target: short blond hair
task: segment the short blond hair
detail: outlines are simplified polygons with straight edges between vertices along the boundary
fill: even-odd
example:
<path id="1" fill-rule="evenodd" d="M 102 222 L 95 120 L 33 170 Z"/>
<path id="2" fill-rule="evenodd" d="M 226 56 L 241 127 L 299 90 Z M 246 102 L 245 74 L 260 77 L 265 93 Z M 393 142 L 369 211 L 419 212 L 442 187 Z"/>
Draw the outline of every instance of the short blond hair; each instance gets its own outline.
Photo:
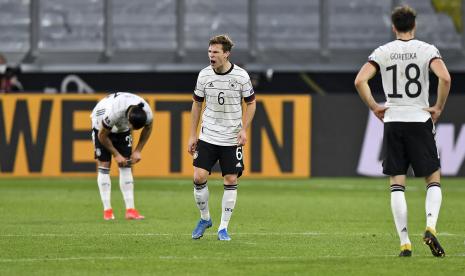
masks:
<path id="1" fill-rule="evenodd" d="M 221 44 L 224 52 L 230 52 L 234 44 L 229 36 L 225 34 L 220 34 L 222 35 L 218 35 L 211 38 L 209 42 L 209 46 L 213 44 Z"/>

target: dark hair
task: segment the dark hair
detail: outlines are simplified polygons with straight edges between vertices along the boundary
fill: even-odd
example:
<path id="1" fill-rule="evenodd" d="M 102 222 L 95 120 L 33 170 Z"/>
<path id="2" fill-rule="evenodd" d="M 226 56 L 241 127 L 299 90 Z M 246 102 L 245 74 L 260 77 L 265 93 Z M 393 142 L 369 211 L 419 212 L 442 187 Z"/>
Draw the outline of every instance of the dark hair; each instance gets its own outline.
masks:
<path id="1" fill-rule="evenodd" d="M 400 6 L 395 8 L 392 13 L 391 18 L 392 23 L 397 31 L 405 33 L 405 32 L 409 32 L 414 29 L 415 25 L 416 15 L 417 14 L 415 10 L 409 6 L 405 5 L 404 6 Z"/>
<path id="2" fill-rule="evenodd" d="M 133 106 L 130 108 L 128 115 L 128 119 L 135 130 L 139 129 L 145 126 L 147 119 L 147 115 L 145 111 L 143 109 L 144 104 L 142 103 L 137 104 L 139 105 Z"/>
<path id="3" fill-rule="evenodd" d="M 211 38 L 209 42 L 209 46 L 213 44 L 221 44 L 224 52 L 231 52 L 231 50 L 234 45 L 232 41 L 228 35 L 224 34 L 220 35 L 218 35 Z"/>

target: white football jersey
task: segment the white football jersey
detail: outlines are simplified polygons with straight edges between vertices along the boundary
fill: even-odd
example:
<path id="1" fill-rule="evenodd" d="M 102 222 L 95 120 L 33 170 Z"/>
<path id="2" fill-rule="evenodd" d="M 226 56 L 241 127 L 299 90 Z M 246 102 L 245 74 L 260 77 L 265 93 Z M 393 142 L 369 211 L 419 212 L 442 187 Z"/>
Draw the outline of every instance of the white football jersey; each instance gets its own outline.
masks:
<path id="1" fill-rule="evenodd" d="M 92 122 L 92 127 L 98 130 L 101 128 L 103 123 L 110 128 L 112 133 L 117 133 L 124 132 L 129 130 L 129 122 L 126 114 L 129 107 L 140 103 L 144 103 L 143 109 L 147 115 L 147 120 L 146 125 L 150 124 L 154 118 L 150 107 L 144 99 L 137 95 L 125 92 L 116 92 L 108 95 L 97 103 L 91 114 Z"/>
<path id="2" fill-rule="evenodd" d="M 369 57 L 369 62 L 376 63 L 382 77 L 383 88 L 386 98 L 386 106 L 389 107 L 385 112 L 384 122 L 425 122 L 431 117 L 429 112 L 422 109 L 429 107 L 429 67 L 432 60 L 436 58 L 442 58 L 436 46 L 414 39 L 406 41 L 402 40 L 395 40 L 377 48 Z"/>
<path id="3" fill-rule="evenodd" d="M 206 101 L 205 107 L 203 111 L 201 128 L 199 138 L 204 141 L 215 145 L 224 146 L 233 146 L 237 145 L 237 134 L 242 128 L 242 98 L 247 102 L 252 102 L 255 98 L 254 91 L 248 73 L 243 69 L 233 63 L 231 69 L 223 74 L 217 73 L 209 66 L 200 71 L 194 93 L 194 100 L 199 102 Z"/>

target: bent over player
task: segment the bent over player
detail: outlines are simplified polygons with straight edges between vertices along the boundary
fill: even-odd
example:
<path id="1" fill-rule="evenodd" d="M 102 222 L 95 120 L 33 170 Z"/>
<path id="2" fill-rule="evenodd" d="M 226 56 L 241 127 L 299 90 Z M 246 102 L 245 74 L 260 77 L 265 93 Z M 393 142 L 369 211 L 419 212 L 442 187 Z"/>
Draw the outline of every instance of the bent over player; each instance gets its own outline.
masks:
<path id="1" fill-rule="evenodd" d="M 364 102 L 378 118 L 384 122 L 383 161 L 383 173 L 390 176 L 391 202 L 391 207 L 397 231 L 400 238 L 401 257 L 411 256 L 412 250 L 407 227 L 407 206 L 404 193 L 405 189 L 407 169 L 411 166 L 416 177 L 424 177 L 426 184 L 426 229 L 422 240 L 430 247 L 433 256 L 442 257 L 446 255 L 437 238 L 436 226 L 442 199 L 440 179 L 440 164 L 435 139 L 435 124 L 444 108 L 449 93 L 451 81 L 448 71 L 438 51 L 434 46 L 414 38 L 416 13 L 413 9 L 407 6 L 396 7 L 391 15 L 392 27 L 397 39 L 379 47 L 369 56 L 369 60 L 360 70 L 355 81 L 356 89 Z M 386 105 L 382 106 L 375 102 L 367 81 L 372 78 L 378 70 L 381 74 L 383 87 L 386 98 Z M 435 105 L 429 107 L 429 69 L 438 77 L 437 98 Z"/>
<path id="2" fill-rule="evenodd" d="M 148 140 L 152 130 L 152 125 L 153 115 L 149 105 L 145 100 L 134 94 L 122 92 L 117 92 L 107 96 L 98 103 L 93 110 L 91 115 L 92 121 L 92 135 L 98 167 L 98 172 L 97 181 L 104 209 L 104 220 L 114 220 L 114 216 L 110 201 L 111 191 L 111 180 L 109 175 L 112 155 L 119 168 L 119 182 L 126 208 L 125 219 L 145 219 L 135 208 L 134 203 L 134 184 L 131 165 L 135 164 L 141 160 L 141 151 Z M 132 130 L 137 130 L 142 128 L 141 134 L 135 150 L 132 152 Z"/>
<path id="3" fill-rule="evenodd" d="M 224 182 L 224 192 L 222 202 L 222 212 L 221 221 L 218 230 L 218 240 L 230 240 L 227 230 L 230 219 L 236 203 L 238 179 L 241 175 L 244 168 L 242 147 L 247 142 L 246 131 L 252 121 L 256 108 L 254 91 L 248 74 L 245 70 L 230 62 L 229 58 L 233 44 L 229 37 L 225 35 L 220 35 L 212 38 L 209 43 L 208 54 L 210 62 L 209 66 L 200 71 L 193 97 L 193 102 L 191 114 L 191 132 L 188 144 L 188 152 L 193 156 L 194 176 L 194 197 L 201 216 L 200 220 L 192 233 L 192 239 L 198 239 L 202 237 L 206 229 L 212 226 L 208 205 L 209 193 L 207 182 L 207 178 L 216 162 L 219 161 Z M 197 135 L 197 129 L 200 119 L 203 101 L 205 103 L 199 137 Z M 242 99 L 247 104 L 243 116 Z"/>

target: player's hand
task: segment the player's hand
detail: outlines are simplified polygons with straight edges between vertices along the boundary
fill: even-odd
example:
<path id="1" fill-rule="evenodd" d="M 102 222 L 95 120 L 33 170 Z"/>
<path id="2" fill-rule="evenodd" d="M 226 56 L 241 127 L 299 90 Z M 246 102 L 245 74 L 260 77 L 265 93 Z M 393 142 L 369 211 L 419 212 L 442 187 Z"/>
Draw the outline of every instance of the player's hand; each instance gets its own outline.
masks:
<path id="1" fill-rule="evenodd" d="M 117 163 L 119 167 L 123 167 L 127 166 L 128 162 L 128 160 L 120 154 L 118 154 L 114 156 L 114 158 Z"/>
<path id="2" fill-rule="evenodd" d="M 436 123 L 440 116 L 442 112 L 442 110 L 435 106 L 431 106 L 433 107 L 425 108 L 423 109 L 431 114 L 431 116 L 433 123 Z"/>
<path id="3" fill-rule="evenodd" d="M 379 105 L 377 104 L 372 110 L 375 116 L 383 122 L 384 117 L 385 113 L 385 112 L 388 108 L 389 107 Z"/>
<path id="4" fill-rule="evenodd" d="M 137 151 L 134 151 L 131 155 L 131 163 L 133 164 L 138 163 L 141 159 L 141 152 L 136 150 Z"/>
<path id="5" fill-rule="evenodd" d="M 196 149 L 198 140 L 196 136 L 192 136 L 189 138 L 188 145 L 188 151 L 190 155 L 193 155 Z"/>
<path id="6" fill-rule="evenodd" d="M 241 129 L 237 136 L 237 141 L 239 146 L 244 146 L 246 144 L 247 140 L 246 132 L 243 128 L 242 131 Z"/>

